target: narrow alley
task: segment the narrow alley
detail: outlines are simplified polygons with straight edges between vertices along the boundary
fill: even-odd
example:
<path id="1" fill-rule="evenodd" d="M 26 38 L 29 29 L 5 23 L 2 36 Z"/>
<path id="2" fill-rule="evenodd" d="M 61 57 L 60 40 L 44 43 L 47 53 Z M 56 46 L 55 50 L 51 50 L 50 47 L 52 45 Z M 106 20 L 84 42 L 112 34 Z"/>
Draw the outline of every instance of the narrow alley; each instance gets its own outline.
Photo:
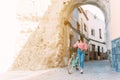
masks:
<path id="1" fill-rule="evenodd" d="M 51 73 L 49 73 L 50 75 L 45 76 L 45 74 L 43 78 L 43 76 L 41 76 L 43 80 L 120 80 L 120 73 L 118 73 L 112 70 L 110 66 L 109 61 L 105 60 L 101 60 L 103 61 L 90 61 L 85 63 L 85 65 L 84 74 L 80 74 L 80 71 L 76 71 L 76 70 L 71 74 L 67 74 L 67 71 L 65 69 L 57 70 Z M 39 79 L 37 78 L 36 80 L 39 80 L 40 78 Z M 30 80 L 32 80 L 31 78 Z"/>
<path id="2" fill-rule="evenodd" d="M 120 80 L 120 73 L 113 71 L 110 66 L 109 61 L 105 60 L 100 60 L 102 61 L 93 61 L 85 62 L 85 65 L 84 74 L 80 74 L 80 71 L 73 70 L 75 71 L 71 74 L 69 74 L 68 75 L 67 70 L 66 68 L 59 68 L 47 70 L 35 71 L 17 71 L 19 72 L 14 71 L 5 73 L 0 75 L 0 79 L 3 80 Z"/>

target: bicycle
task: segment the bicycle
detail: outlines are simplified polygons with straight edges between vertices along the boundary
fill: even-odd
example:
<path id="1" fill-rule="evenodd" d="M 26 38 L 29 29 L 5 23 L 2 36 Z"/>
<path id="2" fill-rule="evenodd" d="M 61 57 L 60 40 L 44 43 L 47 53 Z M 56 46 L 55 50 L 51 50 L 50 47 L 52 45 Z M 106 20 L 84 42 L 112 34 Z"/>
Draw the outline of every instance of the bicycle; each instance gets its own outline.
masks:
<path id="1" fill-rule="evenodd" d="M 73 52 L 73 53 L 70 58 L 68 62 L 68 68 L 67 66 L 68 70 L 68 74 L 72 74 L 73 70 L 73 68 L 76 68 L 76 70 L 79 70 L 78 66 L 79 64 L 79 59 L 77 55 L 77 53 Z"/>

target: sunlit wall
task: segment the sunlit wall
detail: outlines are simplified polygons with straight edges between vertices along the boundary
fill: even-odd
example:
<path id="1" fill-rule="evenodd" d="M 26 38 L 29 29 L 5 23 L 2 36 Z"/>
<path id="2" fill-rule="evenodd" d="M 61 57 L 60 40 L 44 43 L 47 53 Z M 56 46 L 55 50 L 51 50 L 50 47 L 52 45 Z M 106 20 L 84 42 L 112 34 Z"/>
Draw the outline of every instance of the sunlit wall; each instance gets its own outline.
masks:
<path id="1" fill-rule="evenodd" d="M 18 22 L 18 21 L 16 17 L 17 12 L 25 13 L 27 11 L 25 11 L 26 9 L 25 10 L 22 6 L 21 8 L 19 8 L 20 6 L 18 5 L 21 5 L 25 3 L 26 2 L 28 1 L 26 0 L 4 0 L 0 1 L 0 11 L 1 9 L 0 14 L 0 73 L 7 71 L 8 71 L 12 63 L 15 58 L 15 57 L 19 50 L 17 45 L 18 45 L 17 42 L 19 37 L 18 37 L 20 33 L 21 27 Z M 43 16 L 43 15 L 47 9 L 48 8 L 48 4 L 51 2 L 48 0 L 33 0 L 31 1 L 36 1 L 35 4 L 39 3 L 38 2 L 42 5 L 39 5 L 39 11 L 40 9 L 39 13 L 41 13 L 38 15 L 42 16 Z M 26 3 L 29 4 L 31 3 Z M 26 8 L 27 8 L 27 6 L 25 7 Z M 23 8 L 24 9 L 20 9 L 22 8 Z M 36 10 L 35 8 L 34 11 Z M 30 9 L 29 11 L 31 11 Z"/>
<path id="2" fill-rule="evenodd" d="M 112 40 L 116 38 L 120 37 L 120 18 L 119 20 L 120 16 L 120 9 L 119 11 L 120 4 L 120 0 L 110 0 L 111 2 L 111 38 Z"/>

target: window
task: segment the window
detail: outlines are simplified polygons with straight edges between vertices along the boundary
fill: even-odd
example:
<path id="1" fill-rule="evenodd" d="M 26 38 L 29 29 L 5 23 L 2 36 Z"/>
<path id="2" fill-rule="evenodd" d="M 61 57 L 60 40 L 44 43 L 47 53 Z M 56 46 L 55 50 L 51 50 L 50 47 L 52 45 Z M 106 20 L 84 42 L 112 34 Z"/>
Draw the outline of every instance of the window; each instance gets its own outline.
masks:
<path id="1" fill-rule="evenodd" d="M 91 29 L 91 35 L 95 36 L 95 30 L 93 29 Z"/>
<path id="2" fill-rule="evenodd" d="M 97 17 L 95 14 L 94 16 L 95 20 Z"/>
<path id="3" fill-rule="evenodd" d="M 85 28 L 87 28 L 85 23 L 84 26 L 84 31 L 88 32 L 87 31 L 87 29 Z"/>
<path id="4" fill-rule="evenodd" d="M 99 29 L 99 38 L 102 39 L 101 33 L 101 29 Z"/>
<path id="5" fill-rule="evenodd" d="M 102 46 L 102 54 L 104 50 Z"/>

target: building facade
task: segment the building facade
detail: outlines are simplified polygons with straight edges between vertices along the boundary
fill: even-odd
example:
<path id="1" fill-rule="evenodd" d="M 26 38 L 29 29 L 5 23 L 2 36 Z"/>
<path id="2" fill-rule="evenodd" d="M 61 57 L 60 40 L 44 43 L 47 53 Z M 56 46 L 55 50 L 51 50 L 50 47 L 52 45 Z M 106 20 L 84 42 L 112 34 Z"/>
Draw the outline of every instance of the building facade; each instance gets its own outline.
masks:
<path id="1" fill-rule="evenodd" d="M 105 39 L 106 41 L 105 36 L 105 23 L 99 19 L 94 15 L 88 11 L 86 11 L 87 16 L 89 17 L 88 26 L 88 30 L 89 36 L 88 34 L 89 39 L 89 43 L 90 57 L 91 60 L 104 59 L 106 58 L 106 54 L 105 54 L 107 50 L 106 47 L 106 43 Z"/>
<path id="2" fill-rule="evenodd" d="M 71 47 L 75 42 L 76 41 L 80 38 L 80 35 L 81 34 L 84 38 L 85 36 L 85 39 L 88 44 L 88 51 L 86 51 L 85 55 L 86 53 L 85 59 L 88 60 L 95 60 L 106 59 L 106 53 L 107 51 L 106 46 L 105 31 L 105 25 L 104 21 L 101 20 L 96 17 L 96 15 L 94 15 L 89 11 L 86 10 L 85 12 L 81 7 L 78 8 L 76 8 L 71 15 L 70 19 L 69 21 L 74 29 L 76 29 L 76 31 L 70 28 L 71 30 L 69 31 L 73 30 L 71 31 L 74 33 L 70 34 L 68 41 L 69 40 L 68 42 L 70 43 L 69 46 Z M 80 32 L 80 34 L 79 34 L 78 33 Z"/>

